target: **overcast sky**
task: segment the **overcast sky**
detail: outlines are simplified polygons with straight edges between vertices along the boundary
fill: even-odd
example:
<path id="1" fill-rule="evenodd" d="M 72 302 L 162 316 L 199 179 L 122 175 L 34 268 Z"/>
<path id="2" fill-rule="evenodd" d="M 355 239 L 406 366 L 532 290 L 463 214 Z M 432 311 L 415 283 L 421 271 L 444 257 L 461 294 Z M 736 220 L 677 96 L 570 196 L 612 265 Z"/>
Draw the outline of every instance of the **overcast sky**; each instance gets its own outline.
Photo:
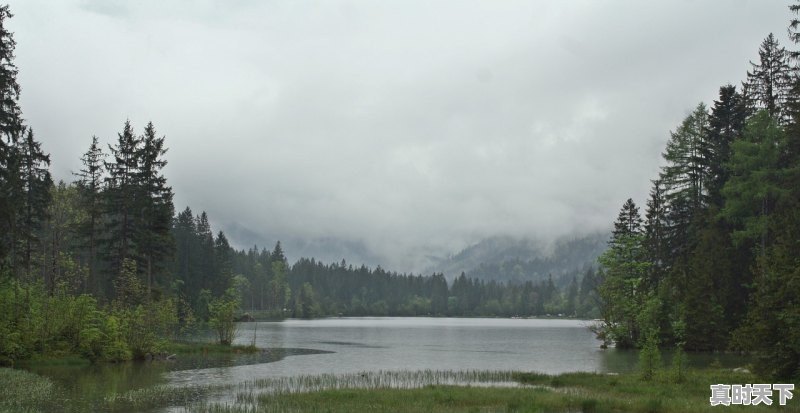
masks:
<path id="1" fill-rule="evenodd" d="M 174 189 L 176 209 L 207 210 L 215 228 L 227 231 L 237 246 L 280 239 L 339 239 L 364 244 L 391 269 L 417 270 L 422 254 L 447 254 L 488 236 L 549 237 L 608 228 L 627 197 L 643 204 L 670 130 L 699 102 L 711 103 L 722 84 L 741 82 L 763 38 L 772 31 L 786 45 L 787 2 L 774 0 L 662 1 L 365 1 L 12 0 L 11 30 L 15 33 L 23 114 L 51 155 L 54 177 L 69 180 L 94 135 L 111 144 L 127 118 L 140 131 L 151 119 L 169 146 L 167 176 Z"/>

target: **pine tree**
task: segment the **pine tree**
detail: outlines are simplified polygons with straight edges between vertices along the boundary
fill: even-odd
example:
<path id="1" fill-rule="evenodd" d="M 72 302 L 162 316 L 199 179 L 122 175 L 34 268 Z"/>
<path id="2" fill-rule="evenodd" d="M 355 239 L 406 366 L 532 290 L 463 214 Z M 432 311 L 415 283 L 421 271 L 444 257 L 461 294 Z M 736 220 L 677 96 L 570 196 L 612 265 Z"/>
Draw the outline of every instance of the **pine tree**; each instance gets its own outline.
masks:
<path id="1" fill-rule="evenodd" d="M 233 251 L 229 243 L 227 238 L 223 232 L 219 230 L 214 242 L 214 247 L 216 271 L 212 286 L 212 291 L 216 294 L 220 294 L 226 290 L 232 285 L 233 279 L 233 268 L 232 255 Z"/>
<path id="2" fill-rule="evenodd" d="M 656 290 L 667 272 L 668 253 L 666 239 L 666 230 L 668 226 L 667 217 L 667 208 L 663 186 L 660 180 L 653 180 L 653 184 L 647 204 L 644 226 L 644 245 L 648 261 L 651 263 L 650 273 L 647 280 L 648 288 Z"/>
<path id="3" fill-rule="evenodd" d="M 15 255 L 17 214 L 22 193 L 22 185 L 18 175 L 17 143 L 21 138 L 23 130 L 22 113 L 19 105 L 20 87 L 16 79 L 18 70 L 14 62 L 14 51 L 16 44 L 12 34 L 6 27 L 7 20 L 13 16 L 8 5 L 0 6 L 0 271 L 9 264 L 7 260 Z"/>
<path id="4" fill-rule="evenodd" d="M 708 181 L 708 161 L 703 155 L 708 152 L 704 133 L 708 126 L 708 117 L 705 105 L 701 103 L 682 123 L 676 131 L 672 133 L 663 156 L 667 163 L 662 169 L 659 180 L 664 184 L 664 198 L 667 204 L 668 215 L 667 219 L 669 224 L 665 233 L 671 261 L 675 259 L 685 259 L 692 246 L 692 224 L 707 203 L 704 183 Z"/>
<path id="5" fill-rule="evenodd" d="M 742 138 L 733 143 L 730 164 L 731 176 L 723 188 L 722 192 L 725 199 L 725 206 L 721 212 L 727 221 L 737 226 L 733 233 L 734 241 L 740 243 L 746 240 L 760 240 L 761 253 L 765 252 L 768 241 L 769 217 L 779 199 L 786 191 L 781 185 L 781 172 L 778 168 L 780 156 L 785 146 L 785 136 L 782 129 L 765 109 L 749 119 Z"/>
<path id="6" fill-rule="evenodd" d="M 138 255 L 142 257 L 145 274 L 147 291 L 153 291 L 153 274 L 162 270 L 167 266 L 169 257 L 174 253 L 175 243 L 171 231 L 171 221 L 174 214 L 173 197 L 172 189 L 167 184 L 166 179 L 162 172 L 167 163 L 163 157 L 167 150 L 164 146 L 165 137 L 158 137 L 151 121 L 146 127 L 135 156 L 138 162 L 138 168 L 134 171 L 135 199 L 136 204 L 133 210 L 137 213 L 134 237 Z"/>
<path id="7" fill-rule="evenodd" d="M 638 213 L 638 207 L 629 199 L 623 206 L 615 225 L 616 230 L 611 240 L 609 249 L 598 258 L 604 270 L 604 279 L 599 289 L 603 304 L 602 313 L 606 334 L 622 348 L 636 346 L 639 342 L 641 331 L 637 320 L 645 302 L 649 296 L 644 283 L 649 271 L 650 264 L 647 260 L 643 246 L 643 235 L 639 225 L 641 218 Z"/>
<path id="8" fill-rule="evenodd" d="M 792 203 L 777 213 L 772 222 L 775 241 L 757 261 L 755 288 L 747 317 L 739 323 L 739 327 L 734 334 L 736 348 L 757 352 L 758 356 L 758 363 L 754 363 L 760 373 L 778 380 L 788 380 L 800 376 L 800 304 L 800 259 L 797 236 L 800 226 L 800 194 L 794 194 Z"/>
<path id="9" fill-rule="evenodd" d="M 140 211 L 136 211 L 136 175 L 139 171 L 139 157 L 140 139 L 135 135 L 130 121 L 126 121 L 122 132 L 118 134 L 118 141 L 116 146 L 109 146 L 113 160 L 104 164 L 107 172 L 104 208 L 104 222 L 106 226 L 105 250 L 104 254 L 110 266 L 109 274 L 120 274 L 122 270 L 122 264 L 125 259 L 137 259 L 134 242 L 135 220 Z"/>
<path id="10" fill-rule="evenodd" d="M 714 220 L 713 212 L 708 212 L 709 217 L 705 220 L 708 224 L 697 233 L 697 244 L 691 253 L 687 266 L 689 270 L 683 280 L 683 287 L 678 295 L 681 308 L 677 315 L 685 327 L 681 338 L 687 350 L 700 351 L 722 350 L 726 348 L 728 332 L 734 324 L 729 324 L 724 312 L 726 299 L 735 287 L 729 285 L 733 275 L 730 239 L 723 223 Z"/>
<path id="11" fill-rule="evenodd" d="M 747 72 L 747 80 L 743 84 L 743 89 L 749 112 L 753 113 L 760 109 L 765 109 L 767 113 L 781 124 L 787 124 L 790 120 L 788 107 L 793 78 L 793 73 L 788 61 L 788 54 L 771 32 L 764 40 L 759 49 L 759 63 L 750 62 L 752 70 Z"/>
<path id="12" fill-rule="evenodd" d="M 104 290 L 97 279 L 97 251 L 101 220 L 103 212 L 102 192 L 104 176 L 104 154 L 96 136 L 93 136 L 90 148 L 81 158 L 83 165 L 82 169 L 74 175 L 77 177 L 76 186 L 78 190 L 81 208 L 87 213 L 87 218 L 81 226 L 79 232 L 82 239 L 82 248 L 84 252 L 84 259 L 88 267 L 88 284 L 91 291 L 97 294 Z"/>
<path id="13" fill-rule="evenodd" d="M 629 198 L 623 206 L 614 225 L 613 236 L 612 241 L 620 238 L 624 236 L 629 236 L 634 234 L 638 234 L 641 230 L 642 220 L 638 208 L 635 204 L 632 199 Z"/>
<path id="14" fill-rule="evenodd" d="M 213 285 L 213 279 L 216 270 L 214 248 L 214 240 L 212 230 L 209 222 L 207 213 L 203 210 L 200 215 L 195 218 L 195 226 L 196 230 L 197 246 L 198 278 L 197 282 L 200 289 L 205 289 L 210 291 Z"/>
<path id="15" fill-rule="evenodd" d="M 730 147 L 733 141 L 741 136 L 744 128 L 746 115 L 743 98 L 732 85 L 727 85 L 720 88 L 719 99 L 715 101 L 708 119 L 708 126 L 705 132 L 707 145 L 704 145 L 704 157 L 708 163 L 708 170 L 707 181 L 705 185 L 708 191 L 710 203 L 718 207 L 722 207 L 722 198 L 721 191 L 730 174 L 726 167 L 730 159 L 731 151 Z"/>
<path id="16" fill-rule="evenodd" d="M 19 157 L 19 166 L 20 180 L 22 184 L 24 197 L 22 201 L 22 210 L 17 213 L 19 222 L 17 226 L 22 244 L 22 252 L 19 258 L 15 260 L 19 271 L 24 270 L 25 277 L 29 279 L 31 275 L 32 255 L 38 244 L 38 233 L 47 217 L 47 209 L 50 202 L 51 190 L 53 183 L 49 171 L 50 157 L 41 150 L 41 144 L 34 139 L 32 128 L 28 128 L 24 140 L 20 142 L 19 147 L 16 151 Z"/>

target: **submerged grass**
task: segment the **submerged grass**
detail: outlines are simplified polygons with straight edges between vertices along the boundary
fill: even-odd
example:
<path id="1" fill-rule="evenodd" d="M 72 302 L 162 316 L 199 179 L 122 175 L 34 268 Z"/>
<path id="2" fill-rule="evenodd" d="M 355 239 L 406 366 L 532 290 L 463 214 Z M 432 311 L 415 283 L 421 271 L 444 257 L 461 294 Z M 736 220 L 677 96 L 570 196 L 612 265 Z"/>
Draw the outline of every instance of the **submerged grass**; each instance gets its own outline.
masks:
<path id="1" fill-rule="evenodd" d="M 174 341 L 166 344 L 164 351 L 168 353 L 181 354 L 185 355 L 188 354 L 192 355 L 203 354 L 243 354 L 256 353 L 263 350 L 255 346 L 249 345 L 223 345 L 215 343 L 194 342 L 184 341 Z"/>
<path id="2" fill-rule="evenodd" d="M 133 411 L 140 411 L 162 407 L 173 406 L 185 406 L 202 399 L 213 392 L 218 392 L 230 388 L 230 386 L 222 385 L 195 385 L 178 387 L 165 385 L 156 386 L 134 390 L 119 394 L 113 394 L 106 397 L 104 401 L 105 402 L 104 409 L 111 412 L 122 411 L 126 412 Z"/>

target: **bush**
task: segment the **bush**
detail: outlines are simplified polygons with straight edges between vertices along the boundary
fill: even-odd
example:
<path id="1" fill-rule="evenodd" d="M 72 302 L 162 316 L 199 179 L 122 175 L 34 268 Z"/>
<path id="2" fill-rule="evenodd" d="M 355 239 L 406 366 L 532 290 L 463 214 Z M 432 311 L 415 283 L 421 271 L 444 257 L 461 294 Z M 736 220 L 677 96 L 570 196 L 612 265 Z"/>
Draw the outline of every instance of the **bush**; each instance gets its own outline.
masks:
<path id="1" fill-rule="evenodd" d="M 231 345 L 236 334 L 237 327 L 235 322 L 236 314 L 239 308 L 240 304 L 237 291 L 233 288 L 229 288 L 222 297 L 215 298 L 209 303 L 210 325 L 214 328 L 217 333 L 220 345 Z"/>
<path id="2" fill-rule="evenodd" d="M 661 367 L 661 356 L 658 344 L 658 332 L 655 330 L 649 330 L 646 336 L 644 344 L 639 354 L 639 369 L 643 380 L 648 381 L 652 380 L 657 372 Z"/>

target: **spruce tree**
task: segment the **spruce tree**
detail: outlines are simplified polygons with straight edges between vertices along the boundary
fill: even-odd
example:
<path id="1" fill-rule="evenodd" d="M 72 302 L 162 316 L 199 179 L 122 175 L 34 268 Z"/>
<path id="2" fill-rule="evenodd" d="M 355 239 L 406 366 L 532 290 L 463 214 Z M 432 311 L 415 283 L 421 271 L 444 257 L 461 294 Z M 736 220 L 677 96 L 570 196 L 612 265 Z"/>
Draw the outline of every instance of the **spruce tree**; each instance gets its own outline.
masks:
<path id="1" fill-rule="evenodd" d="M 137 183 L 136 176 L 139 171 L 140 138 L 135 135 L 130 121 L 126 121 L 122 132 L 118 134 L 118 140 L 116 146 L 109 146 L 113 161 L 104 163 L 107 173 L 104 205 L 105 241 L 104 255 L 110 267 L 109 274 L 120 274 L 122 270 L 122 264 L 125 259 L 137 259 L 134 241 L 136 218 L 141 211 L 136 210 Z M 113 285 L 113 281 L 106 284 Z"/>
<path id="2" fill-rule="evenodd" d="M 199 258 L 199 242 L 193 213 L 188 206 L 175 217 L 173 227 L 173 236 L 175 240 L 176 250 L 174 258 L 173 275 L 182 287 L 182 292 L 185 297 L 196 297 L 201 288 L 197 269 L 197 265 Z"/>
<path id="3" fill-rule="evenodd" d="M 158 137 L 151 121 L 146 127 L 135 156 L 138 164 L 133 176 L 135 192 L 135 231 L 133 235 L 138 253 L 142 258 L 145 275 L 147 291 L 151 292 L 154 286 L 153 274 L 161 272 L 167 266 L 169 257 L 174 253 L 175 243 L 171 231 L 171 221 L 174 214 L 173 197 L 172 189 L 168 185 L 162 171 L 168 162 L 163 158 L 167 150 L 164 146 L 165 137 Z"/>
<path id="4" fill-rule="evenodd" d="M 78 230 L 82 241 L 81 247 L 84 253 L 84 259 L 88 268 L 88 283 L 90 290 L 96 294 L 104 290 L 97 278 L 97 251 L 103 207 L 102 193 L 104 176 L 104 154 L 96 136 L 93 136 L 91 145 L 86 153 L 81 157 L 82 169 L 74 175 L 78 178 L 75 183 L 78 189 L 80 205 L 86 213 L 87 217 Z"/>
<path id="5" fill-rule="evenodd" d="M 19 105 L 20 87 L 17 81 L 18 70 L 14 62 L 14 52 L 16 44 L 12 34 L 6 26 L 7 20 L 13 16 L 8 5 L 0 6 L 0 270 L 8 266 L 13 258 L 8 255 L 16 255 L 12 252 L 16 244 L 17 224 L 20 198 L 22 194 L 22 184 L 19 178 L 19 165 L 17 153 L 17 143 L 21 139 L 23 130 L 22 112 Z"/>
<path id="6" fill-rule="evenodd" d="M 708 126 L 708 117 L 705 105 L 701 103 L 684 120 L 676 131 L 672 133 L 663 156 L 667 163 L 662 169 L 659 179 L 664 184 L 664 198 L 668 206 L 668 226 L 665 232 L 669 253 L 670 261 L 686 258 L 693 241 L 692 224 L 707 203 L 704 183 L 708 181 L 709 167 L 705 156 L 708 152 L 705 132 Z"/>
<path id="7" fill-rule="evenodd" d="M 195 218 L 195 224 L 198 252 L 197 250 L 198 274 L 198 280 L 199 288 L 208 290 L 212 290 L 214 274 L 216 270 L 214 248 L 214 240 L 212 231 L 206 211 L 202 211 L 200 215 Z"/>
<path id="8" fill-rule="evenodd" d="M 44 222 L 47 218 L 47 211 L 50 200 L 53 183 L 49 170 L 50 160 L 49 155 L 43 152 L 40 143 L 35 140 L 32 128 L 28 128 L 23 141 L 19 142 L 19 148 L 15 151 L 19 157 L 19 172 L 23 190 L 22 209 L 17 212 L 18 222 L 17 227 L 21 244 L 21 253 L 19 258 L 14 260 L 18 267 L 17 272 L 24 271 L 26 278 L 30 278 L 31 274 L 32 256 L 38 245 L 38 236 Z"/>
<path id="9" fill-rule="evenodd" d="M 637 346 L 642 332 L 637 320 L 645 302 L 649 296 L 644 282 L 649 271 L 650 264 L 647 260 L 643 244 L 643 236 L 640 226 L 641 218 L 634 203 L 629 199 L 623 206 L 615 225 L 615 232 L 610 242 L 610 247 L 599 258 L 605 276 L 599 290 L 604 305 L 601 311 L 604 322 L 605 333 L 622 348 Z"/>
<path id="10" fill-rule="evenodd" d="M 212 292 L 217 295 L 221 294 L 231 286 L 233 281 L 233 266 L 232 257 L 233 251 L 229 243 L 227 238 L 223 232 L 219 231 L 214 241 L 215 265 L 216 265 L 215 274 L 212 284 Z"/>
<path id="11" fill-rule="evenodd" d="M 745 124 L 746 112 L 743 98 L 732 85 L 727 85 L 720 88 L 719 99 L 715 101 L 708 119 L 708 124 L 705 133 L 707 143 L 704 147 L 705 153 L 703 154 L 708 163 L 708 170 L 706 186 L 709 196 L 709 202 L 718 207 L 722 206 L 721 190 L 730 175 L 727 166 L 730 159 L 731 145 L 734 140 L 741 136 Z"/>
<path id="12" fill-rule="evenodd" d="M 748 121 L 742 138 L 732 144 L 732 153 L 729 165 L 731 176 L 723 188 L 722 192 L 725 199 L 725 205 L 721 214 L 730 222 L 736 226 L 733 236 L 737 244 L 748 240 L 759 241 L 761 253 L 765 252 L 769 237 L 769 218 L 776 204 L 786 191 L 781 184 L 781 171 L 778 167 L 781 154 L 785 147 L 785 135 L 783 130 L 766 110 L 761 110 Z"/>
<path id="13" fill-rule="evenodd" d="M 666 231 L 668 226 L 667 217 L 667 205 L 664 196 L 664 191 L 663 186 L 660 180 L 653 180 L 653 184 L 647 204 L 644 225 L 644 245 L 648 261 L 651 263 L 650 273 L 647 280 L 648 287 L 656 290 L 668 270 L 667 264 L 668 260 L 668 253 L 666 237 Z"/>
<path id="14" fill-rule="evenodd" d="M 639 212 L 639 208 L 635 204 L 632 199 L 629 198 L 623 206 L 614 225 L 613 236 L 612 241 L 622 238 L 624 236 L 628 236 L 639 233 L 641 231 L 642 219 Z"/>
<path id="15" fill-rule="evenodd" d="M 743 84 L 743 89 L 748 109 L 751 114 L 760 109 L 765 109 L 767 113 L 781 124 L 787 124 L 790 120 L 790 113 L 787 106 L 790 102 L 793 73 L 788 60 L 788 53 L 779 43 L 771 32 L 760 45 L 759 52 L 759 63 L 750 62 L 752 69 L 747 72 L 747 79 Z"/>

